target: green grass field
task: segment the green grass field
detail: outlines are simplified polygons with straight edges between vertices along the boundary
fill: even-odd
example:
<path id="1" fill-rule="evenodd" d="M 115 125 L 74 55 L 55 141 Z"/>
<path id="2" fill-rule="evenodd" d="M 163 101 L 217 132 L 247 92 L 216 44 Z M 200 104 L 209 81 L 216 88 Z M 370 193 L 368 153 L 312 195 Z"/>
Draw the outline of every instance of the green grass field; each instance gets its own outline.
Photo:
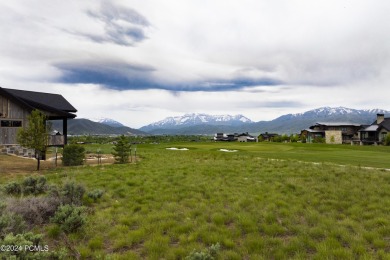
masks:
<path id="1" fill-rule="evenodd" d="M 390 259 L 390 171 L 383 169 L 368 169 L 364 167 L 390 168 L 390 147 L 311 144 L 236 143 L 187 143 L 138 145 L 137 150 L 140 160 L 129 165 L 111 165 L 62 168 L 42 172 L 50 182 L 59 183 L 71 180 L 81 183 L 88 189 L 102 189 L 106 192 L 99 203 L 92 203 L 93 213 L 89 216 L 87 224 L 81 232 L 70 235 L 69 239 L 82 258 L 141 259 L 183 259 L 194 250 L 200 251 L 216 243 L 222 245 L 217 258 L 222 259 Z M 166 150 L 167 147 L 188 148 L 188 151 L 178 151 Z M 111 152 L 111 145 L 99 146 L 106 153 Z M 218 151 L 222 148 L 239 151 L 230 153 Z M 93 151 L 99 147 L 91 145 L 86 149 Z M 42 229 L 49 234 L 49 226 Z M 1 183 L 5 180 L 0 176 Z"/>

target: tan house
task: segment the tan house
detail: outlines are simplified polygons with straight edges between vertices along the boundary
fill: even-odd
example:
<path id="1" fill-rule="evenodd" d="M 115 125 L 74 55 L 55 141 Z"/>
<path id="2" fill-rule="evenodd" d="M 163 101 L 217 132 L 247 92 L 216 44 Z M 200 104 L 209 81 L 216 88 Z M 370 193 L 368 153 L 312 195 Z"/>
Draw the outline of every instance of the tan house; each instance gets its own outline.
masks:
<path id="1" fill-rule="evenodd" d="M 7 146 L 17 145 L 16 137 L 19 129 L 26 126 L 28 122 L 27 117 L 34 109 L 38 109 L 46 115 L 48 120 L 62 120 L 63 124 L 62 133 L 50 136 L 48 146 L 64 146 L 67 142 L 67 120 L 72 119 L 77 116 L 73 113 L 78 112 L 63 96 L 56 94 L 10 89 L 2 88 L 0 86 L 0 145 L 9 145 Z"/>

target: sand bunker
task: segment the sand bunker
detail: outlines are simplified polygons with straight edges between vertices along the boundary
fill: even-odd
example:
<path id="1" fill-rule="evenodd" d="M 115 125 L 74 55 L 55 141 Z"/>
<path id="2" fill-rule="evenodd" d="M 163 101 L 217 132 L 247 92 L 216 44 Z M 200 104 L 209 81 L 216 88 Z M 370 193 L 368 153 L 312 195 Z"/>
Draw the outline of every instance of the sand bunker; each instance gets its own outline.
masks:
<path id="1" fill-rule="evenodd" d="M 219 151 L 226 152 L 236 152 L 239 150 L 233 150 L 223 149 L 219 149 Z"/>
<path id="2" fill-rule="evenodd" d="M 187 148 L 178 148 L 173 147 L 169 148 L 165 148 L 168 150 L 172 150 L 185 151 L 190 150 Z"/>

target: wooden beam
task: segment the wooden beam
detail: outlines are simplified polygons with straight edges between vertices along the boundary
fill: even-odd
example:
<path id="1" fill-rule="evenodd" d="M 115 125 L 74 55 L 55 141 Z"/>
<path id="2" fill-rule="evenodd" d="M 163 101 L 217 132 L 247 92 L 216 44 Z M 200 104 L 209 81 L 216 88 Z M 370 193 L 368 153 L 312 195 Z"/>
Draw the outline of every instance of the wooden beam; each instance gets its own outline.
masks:
<path id="1" fill-rule="evenodd" d="M 64 141 L 64 145 L 68 144 L 67 143 L 67 118 L 63 118 L 63 129 Z"/>

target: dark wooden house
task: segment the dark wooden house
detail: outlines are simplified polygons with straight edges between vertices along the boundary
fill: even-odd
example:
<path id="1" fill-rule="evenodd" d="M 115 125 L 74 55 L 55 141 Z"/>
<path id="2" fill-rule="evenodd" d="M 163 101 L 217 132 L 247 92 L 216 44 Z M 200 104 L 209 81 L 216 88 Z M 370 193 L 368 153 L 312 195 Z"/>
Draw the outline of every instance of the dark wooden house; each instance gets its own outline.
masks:
<path id="1" fill-rule="evenodd" d="M 266 141 L 269 142 L 273 140 L 273 138 L 279 136 L 279 135 L 275 133 L 270 133 L 266 132 L 261 134 L 258 136 L 258 139 L 262 141 Z"/>
<path id="2" fill-rule="evenodd" d="M 385 118 L 385 114 L 377 114 L 377 118 L 371 125 L 363 126 L 361 130 L 359 131 L 360 135 L 360 140 L 361 144 L 379 144 L 383 143 L 385 139 L 387 134 L 390 133 L 390 118 Z"/>
<path id="3" fill-rule="evenodd" d="M 48 120 L 62 120 L 63 130 L 58 134 L 49 136 L 48 146 L 61 146 L 67 144 L 67 120 L 75 118 L 77 110 L 62 96 L 58 94 L 53 94 L 38 92 L 20 90 L 1 88 L 0 86 L 0 145 L 17 145 L 16 137 L 18 131 L 21 127 L 25 127 L 28 123 L 27 117 L 34 109 L 38 109 L 45 114 Z"/>

